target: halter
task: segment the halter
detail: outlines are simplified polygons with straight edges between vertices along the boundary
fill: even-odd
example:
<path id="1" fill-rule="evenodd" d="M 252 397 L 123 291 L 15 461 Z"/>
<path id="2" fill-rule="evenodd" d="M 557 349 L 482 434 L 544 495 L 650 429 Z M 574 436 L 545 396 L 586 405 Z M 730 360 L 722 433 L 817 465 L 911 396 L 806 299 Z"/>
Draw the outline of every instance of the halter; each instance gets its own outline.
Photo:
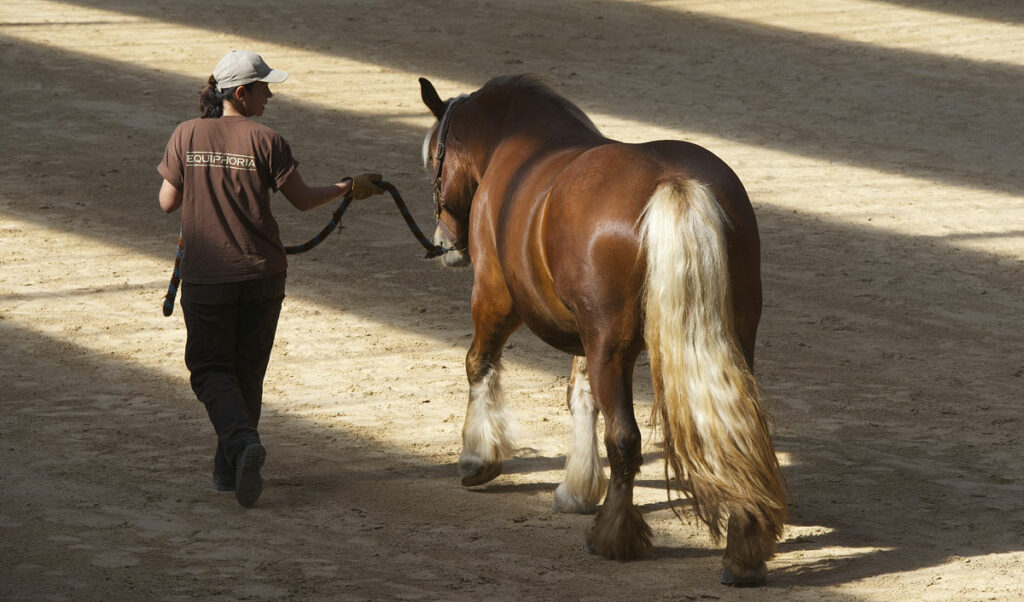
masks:
<path id="1" fill-rule="evenodd" d="M 445 143 L 451 123 L 451 119 L 455 106 L 467 98 L 467 95 L 462 95 L 451 100 L 448 104 L 439 125 L 437 145 L 435 153 L 435 161 L 436 165 L 435 169 L 433 185 L 433 193 L 435 209 L 435 219 L 439 219 L 442 211 L 445 207 L 445 201 L 441 189 L 442 170 L 444 161 L 446 154 L 446 147 Z"/>

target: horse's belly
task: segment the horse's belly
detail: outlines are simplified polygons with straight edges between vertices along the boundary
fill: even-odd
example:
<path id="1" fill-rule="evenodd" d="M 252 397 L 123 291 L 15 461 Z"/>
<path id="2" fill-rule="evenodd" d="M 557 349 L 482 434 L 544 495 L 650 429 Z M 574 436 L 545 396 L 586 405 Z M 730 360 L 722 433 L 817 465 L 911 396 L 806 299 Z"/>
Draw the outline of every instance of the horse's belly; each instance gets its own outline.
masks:
<path id="1" fill-rule="evenodd" d="M 585 355 L 582 343 L 578 333 L 560 328 L 548 323 L 532 323 L 523 321 L 531 331 L 547 344 L 561 351 L 574 355 Z"/>
<path id="2" fill-rule="evenodd" d="M 583 347 L 579 334 L 576 321 L 570 310 L 557 302 L 551 302 L 534 298 L 527 299 L 516 299 L 517 311 L 527 328 L 546 343 L 564 352 L 576 355 L 583 355 Z"/>

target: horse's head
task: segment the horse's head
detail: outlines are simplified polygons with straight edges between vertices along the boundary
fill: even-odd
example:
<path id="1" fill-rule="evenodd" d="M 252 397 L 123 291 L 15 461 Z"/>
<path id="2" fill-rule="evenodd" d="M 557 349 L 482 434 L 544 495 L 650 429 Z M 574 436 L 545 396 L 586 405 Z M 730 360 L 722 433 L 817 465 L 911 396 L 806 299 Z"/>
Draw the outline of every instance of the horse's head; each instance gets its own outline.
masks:
<path id="1" fill-rule="evenodd" d="M 468 252 L 470 207 L 478 184 L 478 178 L 467 148 L 452 129 L 453 114 L 465 96 L 442 101 L 431 82 L 420 77 L 421 93 L 424 102 L 438 120 L 426 135 L 423 147 L 424 166 L 431 175 L 437 225 L 434 237 L 434 243 L 451 249 L 442 256 L 443 264 L 448 267 L 466 267 L 472 262 Z"/>

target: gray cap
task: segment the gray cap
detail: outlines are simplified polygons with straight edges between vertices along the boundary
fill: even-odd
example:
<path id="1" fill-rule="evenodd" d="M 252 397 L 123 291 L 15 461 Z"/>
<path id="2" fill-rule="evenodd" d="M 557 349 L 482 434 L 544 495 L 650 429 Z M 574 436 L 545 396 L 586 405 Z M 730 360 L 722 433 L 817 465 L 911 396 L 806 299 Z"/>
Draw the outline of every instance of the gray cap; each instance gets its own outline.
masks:
<path id="1" fill-rule="evenodd" d="M 214 68 L 213 75 L 219 90 L 224 90 L 258 81 L 270 83 L 280 83 L 285 81 L 288 76 L 287 72 L 273 69 L 266 64 L 260 55 L 252 52 L 235 50 L 227 53 Z"/>

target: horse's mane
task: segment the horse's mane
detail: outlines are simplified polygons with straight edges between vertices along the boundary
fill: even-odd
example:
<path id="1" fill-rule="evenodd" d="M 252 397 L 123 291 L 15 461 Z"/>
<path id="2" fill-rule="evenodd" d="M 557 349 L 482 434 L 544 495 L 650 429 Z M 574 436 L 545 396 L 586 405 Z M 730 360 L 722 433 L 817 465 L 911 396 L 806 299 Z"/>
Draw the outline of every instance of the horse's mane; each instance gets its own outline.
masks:
<path id="1" fill-rule="evenodd" d="M 527 91 L 548 99 L 554 102 L 557 106 L 577 119 L 589 129 L 596 133 L 600 134 L 599 130 L 582 110 L 566 98 L 555 91 L 545 78 L 531 74 L 519 74 L 498 76 L 491 79 L 477 92 L 481 93 L 501 88 Z"/>

